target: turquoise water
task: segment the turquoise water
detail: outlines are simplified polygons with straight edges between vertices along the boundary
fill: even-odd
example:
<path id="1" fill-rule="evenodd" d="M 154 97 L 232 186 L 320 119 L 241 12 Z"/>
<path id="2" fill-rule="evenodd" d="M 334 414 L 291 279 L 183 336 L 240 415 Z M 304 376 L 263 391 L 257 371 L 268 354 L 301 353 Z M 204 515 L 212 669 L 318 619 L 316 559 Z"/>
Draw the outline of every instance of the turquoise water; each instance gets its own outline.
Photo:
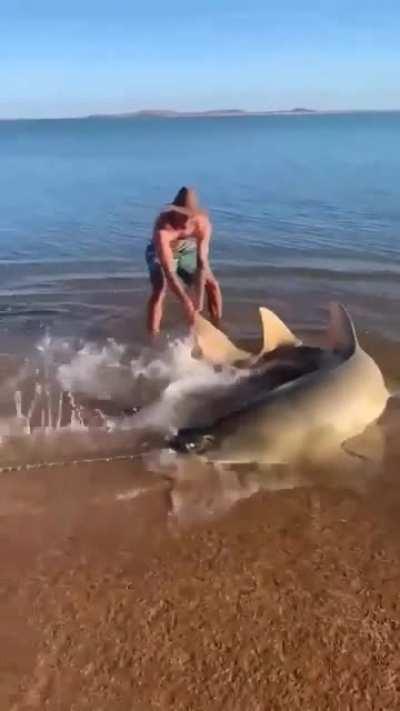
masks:
<path id="1" fill-rule="evenodd" d="M 69 333 L 93 327 L 99 335 L 143 334 L 142 315 L 148 284 L 143 254 L 157 209 L 183 184 L 195 185 L 214 222 L 212 260 L 224 290 L 227 320 L 234 328 L 240 316 L 245 336 L 252 336 L 256 319 L 249 323 L 249 315 L 260 300 L 279 308 L 284 315 L 309 326 L 321 320 L 323 307 L 330 298 L 340 298 L 352 308 L 361 325 L 385 336 L 400 338 L 400 323 L 395 302 L 399 295 L 400 259 L 400 113 L 367 113 L 361 114 L 181 119 L 101 119 L 0 122 L 0 313 L 4 316 L 0 324 L 9 334 L 18 324 L 34 331 L 48 327 Z"/>

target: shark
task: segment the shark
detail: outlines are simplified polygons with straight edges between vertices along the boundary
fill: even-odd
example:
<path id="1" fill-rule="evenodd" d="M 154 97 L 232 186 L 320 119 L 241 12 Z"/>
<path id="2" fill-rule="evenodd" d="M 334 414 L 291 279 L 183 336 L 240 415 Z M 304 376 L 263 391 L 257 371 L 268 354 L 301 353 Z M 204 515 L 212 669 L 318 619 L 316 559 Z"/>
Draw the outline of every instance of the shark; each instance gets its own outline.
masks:
<path id="1" fill-rule="evenodd" d="M 193 408 L 188 426 L 180 429 L 170 444 L 179 451 L 190 452 L 222 464 L 285 464 L 295 462 L 322 462 L 334 457 L 349 442 L 353 442 L 378 420 L 385 409 L 389 396 L 381 370 L 371 356 L 362 349 L 351 317 L 345 307 L 337 303 L 331 303 L 325 346 L 305 345 L 274 312 L 266 308 L 260 308 L 262 328 L 262 347 L 257 353 L 251 353 L 238 347 L 222 332 L 201 316 L 197 316 L 194 327 L 195 353 L 217 368 L 231 367 L 244 374 L 222 393 L 215 393 L 205 414 L 201 407 Z"/>

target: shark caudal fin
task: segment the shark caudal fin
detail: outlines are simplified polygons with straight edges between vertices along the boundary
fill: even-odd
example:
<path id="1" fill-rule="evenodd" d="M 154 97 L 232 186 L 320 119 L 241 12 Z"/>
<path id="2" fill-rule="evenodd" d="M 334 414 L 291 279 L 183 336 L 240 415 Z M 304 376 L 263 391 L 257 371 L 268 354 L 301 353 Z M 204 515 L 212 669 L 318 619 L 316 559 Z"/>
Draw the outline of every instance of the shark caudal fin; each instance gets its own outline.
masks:
<path id="1" fill-rule="evenodd" d="M 354 353 L 358 346 L 358 340 L 356 334 L 354 325 L 352 320 L 346 309 L 340 304 L 335 302 L 330 304 L 329 308 L 330 314 L 330 319 L 327 332 L 328 345 L 335 352 L 348 358 Z"/>
<path id="2" fill-rule="evenodd" d="M 251 354 L 238 348 L 230 341 L 228 337 L 198 313 L 195 318 L 193 329 L 193 333 L 196 347 L 200 350 L 203 358 L 211 363 L 215 365 L 230 365 L 250 358 Z"/>
<path id="3" fill-rule="evenodd" d="M 296 337 L 274 312 L 264 307 L 260 307 L 259 310 L 262 326 L 262 335 L 263 341 L 261 355 L 275 350 L 277 347 L 291 345 L 295 346 L 300 345 L 301 341 Z"/>

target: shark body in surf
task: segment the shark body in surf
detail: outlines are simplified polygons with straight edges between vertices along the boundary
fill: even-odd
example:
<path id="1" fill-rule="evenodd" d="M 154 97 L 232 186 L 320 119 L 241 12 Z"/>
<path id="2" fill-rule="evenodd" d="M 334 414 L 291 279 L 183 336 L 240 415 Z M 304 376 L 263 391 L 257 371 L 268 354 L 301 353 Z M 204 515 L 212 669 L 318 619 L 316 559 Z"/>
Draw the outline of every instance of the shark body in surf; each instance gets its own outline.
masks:
<path id="1" fill-rule="evenodd" d="M 276 315 L 267 309 L 260 309 L 263 331 L 263 347 L 256 356 L 238 348 L 221 332 L 200 316 L 196 320 L 194 331 L 196 346 L 200 356 L 215 366 L 241 368 L 244 375 L 231 387 L 213 397 L 204 416 L 200 406 L 192 410 L 187 426 L 181 429 L 171 443 L 176 449 L 200 454 L 210 460 L 223 463 L 248 463 L 271 464 L 288 463 L 304 459 L 318 462 L 335 455 L 346 441 L 351 440 L 364 432 L 369 425 L 376 422 L 385 409 L 389 395 L 381 372 L 377 364 L 360 346 L 351 317 L 343 306 L 333 303 L 330 308 L 330 320 L 327 331 L 327 347 L 305 346 Z"/>

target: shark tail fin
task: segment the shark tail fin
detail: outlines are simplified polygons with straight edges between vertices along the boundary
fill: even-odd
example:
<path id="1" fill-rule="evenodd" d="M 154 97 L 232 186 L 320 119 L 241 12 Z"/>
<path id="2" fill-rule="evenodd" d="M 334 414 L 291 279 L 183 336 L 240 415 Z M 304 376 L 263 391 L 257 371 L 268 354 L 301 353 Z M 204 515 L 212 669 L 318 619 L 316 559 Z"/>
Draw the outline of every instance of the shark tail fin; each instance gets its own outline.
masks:
<path id="1" fill-rule="evenodd" d="M 344 356 L 349 357 L 354 353 L 358 346 L 358 341 L 354 325 L 352 320 L 346 309 L 340 304 L 335 302 L 330 304 L 330 320 L 327 333 L 328 341 L 329 346 L 336 352 Z"/>
<path id="2" fill-rule="evenodd" d="M 198 313 L 195 318 L 193 329 L 193 333 L 196 347 L 200 350 L 202 355 L 206 360 L 215 365 L 227 365 L 248 359 L 252 355 L 238 348 L 230 341 L 228 337 Z"/>
<path id="3" fill-rule="evenodd" d="M 273 351 L 279 346 L 288 345 L 299 345 L 300 341 L 280 319 L 274 312 L 264 307 L 260 307 L 259 311 L 262 325 L 262 333 L 263 341 L 261 354 Z"/>

